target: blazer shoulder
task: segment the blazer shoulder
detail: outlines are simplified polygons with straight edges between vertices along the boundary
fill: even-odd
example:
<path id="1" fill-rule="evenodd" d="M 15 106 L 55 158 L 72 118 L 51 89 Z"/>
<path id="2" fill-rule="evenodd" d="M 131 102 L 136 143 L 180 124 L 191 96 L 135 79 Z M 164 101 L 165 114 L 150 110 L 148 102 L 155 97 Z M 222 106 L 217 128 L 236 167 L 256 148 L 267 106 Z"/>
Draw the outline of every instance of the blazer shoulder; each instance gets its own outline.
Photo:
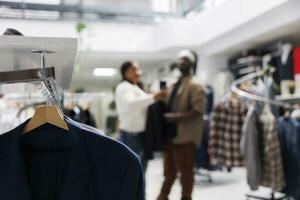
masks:
<path id="1" fill-rule="evenodd" d="M 15 129 L 9 131 L 5 133 L 0 134 L 0 148 L 2 145 L 1 146 L 2 142 L 4 144 L 10 141 L 15 133 L 19 131 L 19 129 L 18 131 L 16 127 Z"/>
<path id="2" fill-rule="evenodd" d="M 85 139 L 86 144 L 91 153 L 95 156 L 118 158 L 124 161 L 126 160 L 130 160 L 135 159 L 133 160 L 138 160 L 138 158 L 136 154 L 126 146 L 120 142 L 114 139 L 102 134 L 97 133 L 87 129 L 81 129 L 80 132 L 81 137 L 84 137 Z"/>
<path id="3" fill-rule="evenodd" d="M 194 77 L 191 77 L 189 82 L 187 83 L 191 86 L 195 86 L 203 88 L 201 80 L 197 77 L 196 76 L 192 76 Z"/>
<path id="4" fill-rule="evenodd" d="M 193 90 L 200 91 L 204 93 L 208 93 L 207 92 L 206 90 L 198 79 L 191 79 L 190 83 L 189 84 L 189 88 Z"/>

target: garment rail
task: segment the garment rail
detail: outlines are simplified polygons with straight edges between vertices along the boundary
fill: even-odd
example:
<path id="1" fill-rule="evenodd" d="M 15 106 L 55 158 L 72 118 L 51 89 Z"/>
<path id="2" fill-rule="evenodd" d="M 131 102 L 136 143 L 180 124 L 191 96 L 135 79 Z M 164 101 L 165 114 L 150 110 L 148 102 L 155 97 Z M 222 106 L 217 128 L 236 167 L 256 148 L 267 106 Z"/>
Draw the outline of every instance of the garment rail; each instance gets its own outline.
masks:
<path id="1" fill-rule="evenodd" d="M 29 82 L 42 82 L 44 88 L 41 92 L 47 97 L 49 105 L 50 104 L 57 104 L 59 98 L 56 86 L 55 79 L 55 71 L 54 67 L 46 67 L 46 54 L 49 53 L 55 53 L 50 51 L 44 50 L 33 50 L 32 53 L 39 53 L 41 57 L 41 67 L 39 68 L 31 69 L 17 70 L 0 72 L 0 84 L 24 83 Z"/>
<path id="2" fill-rule="evenodd" d="M 262 70 L 257 72 L 256 72 L 245 76 L 239 79 L 234 81 L 231 86 L 231 88 L 232 92 L 233 92 L 239 96 L 256 101 L 268 103 L 281 107 L 288 108 L 293 108 L 293 106 L 291 104 L 276 100 L 271 99 L 271 98 L 259 96 L 258 95 L 249 93 L 238 88 L 240 87 L 237 87 L 243 83 L 254 80 L 258 78 L 263 77 L 265 76 L 267 72 Z"/>
<path id="3" fill-rule="evenodd" d="M 294 107 L 291 104 L 276 100 L 274 100 L 268 97 L 259 96 L 254 94 L 249 93 L 240 89 L 239 88 L 238 86 L 245 82 L 252 81 L 258 78 L 267 76 L 267 74 L 272 73 L 272 68 L 268 70 L 262 70 L 245 76 L 233 82 L 231 86 L 231 90 L 236 94 L 241 97 L 256 101 L 267 103 L 281 107 L 287 108 L 290 109 Z M 250 194 L 246 194 L 246 196 L 247 200 L 253 199 L 268 200 L 287 200 L 291 198 L 287 196 L 279 197 L 275 197 L 275 191 L 271 191 L 270 197 L 263 197 L 255 195 Z"/>

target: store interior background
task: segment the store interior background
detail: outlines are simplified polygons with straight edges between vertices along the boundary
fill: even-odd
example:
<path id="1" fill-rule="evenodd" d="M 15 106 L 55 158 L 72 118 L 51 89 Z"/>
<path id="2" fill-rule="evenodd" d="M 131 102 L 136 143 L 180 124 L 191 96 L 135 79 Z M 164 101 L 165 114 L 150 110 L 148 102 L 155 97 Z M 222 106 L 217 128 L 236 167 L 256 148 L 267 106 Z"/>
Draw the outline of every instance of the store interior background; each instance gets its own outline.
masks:
<path id="1" fill-rule="evenodd" d="M 218 86 L 217 74 L 228 70 L 228 60 L 233 56 L 246 50 L 259 47 L 277 41 L 288 41 L 296 45 L 300 43 L 300 0 L 294 0 L 10 0 L 4 1 L 0 0 L 0 33 L 2 33 L 9 27 L 17 29 L 26 36 L 49 37 L 72 37 L 79 38 L 79 43 L 75 67 L 73 72 L 71 85 L 68 91 L 72 92 L 79 88 L 83 88 L 87 92 L 100 92 L 102 96 L 91 101 L 92 111 L 96 118 L 98 129 L 106 130 L 106 120 L 108 116 L 115 115 L 115 111 L 111 110 L 109 106 L 113 100 L 113 89 L 120 80 L 118 70 L 121 64 L 128 59 L 138 61 L 142 67 L 144 83 L 149 84 L 155 79 L 159 79 L 159 71 L 164 68 L 168 68 L 171 63 L 175 61 L 179 50 L 186 48 L 194 49 L 199 55 L 198 68 L 196 74 L 204 85 Z M 77 12 L 41 11 L 44 5 L 57 6 L 81 6 L 82 10 Z M 153 199 L 159 188 L 159 184 L 148 190 L 149 200 Z M 35 4 L 39 5 L 36 10 L 12 9 L 24 5 L 31 6 Z M 242 196 L 248 189 L 244 179 L 241 193 Z M 109 68 L 96 76 L 94 72 L 96 68 L 104 69 Z M 79 23 L 85 26 L 79 33 L 78 29 Z M 1 89 L 6 93 L 10 93 L 12 87 L 5 91 L 5 87 Z M 219 195 L 226 194 L 229 188 L 225 188 L 223 194 L 220 190 Z M 201 196 L 201 187 L 194 192 Z M 244 176 L 244 172 L 238 171 L 238 176 Z M 149 171 L 149 177 L 157 173 Z M 153 168 L 157 167 L 158 163 L 152 163 Z M 20 93 L 25 92 L 16 86 Z M 234 183 L 240 186 L 240 181 Z"/>

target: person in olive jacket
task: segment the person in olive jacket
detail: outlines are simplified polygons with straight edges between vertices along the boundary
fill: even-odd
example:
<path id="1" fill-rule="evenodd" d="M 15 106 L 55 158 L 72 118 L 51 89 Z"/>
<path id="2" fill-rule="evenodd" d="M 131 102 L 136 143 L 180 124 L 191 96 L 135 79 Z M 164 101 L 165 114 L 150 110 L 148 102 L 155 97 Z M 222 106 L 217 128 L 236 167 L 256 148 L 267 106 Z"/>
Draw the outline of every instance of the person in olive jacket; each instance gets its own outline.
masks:
<path id="1" fill-rule="evenodd" d="M 183 50 L 178 54 L 179 60 L 178 67 L 181 73 L 181 75 L 179 79 L 169 91 L 167 102 L 170 110 L 170 112 L 165 114 L 165 117 L 169 123 L 174 125 L 175 136 L 169 143 L 165 149 L 164 156 L 164 181 L 159 195 L 157 200 L 167 200 L 172 186 L 177 176 L 177 173 L 180 173 L 180 180 L 182 188 L 182 200 L 191 200 L 194 180 L 194 168 L 196 153 L 196 147 L 201 141 L 203 125 L 203 114 L 205 111 L 205 107 L 206 99 L 204 90 L 200 84 L 193 76 L 193 72 L 197 63 L 196 55 L 191 50 Z"/>

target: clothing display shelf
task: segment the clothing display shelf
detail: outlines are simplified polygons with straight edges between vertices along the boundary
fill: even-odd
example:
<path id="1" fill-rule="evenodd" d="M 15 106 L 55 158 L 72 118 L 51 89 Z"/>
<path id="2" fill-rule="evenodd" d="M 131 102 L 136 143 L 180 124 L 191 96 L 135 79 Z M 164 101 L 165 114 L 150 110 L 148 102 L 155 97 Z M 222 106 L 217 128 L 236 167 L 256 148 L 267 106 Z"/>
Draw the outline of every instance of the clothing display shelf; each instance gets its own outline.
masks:
<path id="1" fill-rule="evenodd" d="M 26 70 L 20 70 L 4 72 L 0 72 L 0 84 L 22 83 L 27 82 L 42 82 L 44 86 L 44 90 L 42 92 L 47 98 L 48 99 L 48 103 L 54 104 L 58 102 L 59 97 L 57 92 L 55 80 L 55 72 L 54 67 L 49 67 L 51 68 L 32 69 Z"/>
<path id="2" fill-rule="evenodd" d="M 300 102 L 300 98 L 299 97 L 297 102 L 296 100 L 298 99 L 293 99 L 293 101 L 289 101 L 288 102 L 286 98 L 276 98 L 276 100 L 272 99 L 267 96 L 259 96 L 255 94 L 249 93 L 238 88 L 240 87 L 237 87 L 241 84 L 258 78 L 268 76 L 266 75 L 270 72 L 262 70 L 260 71 L 256 72 L 245 76 L 233 82 L 231 86 L 231 90 L 236 94 L 241 97 L 256 101 L 267 103 L 278 106 L 286 108 L 293 108 L 293 103 L 298 103 Z M 264 197 L 256 195 L 248 194 L 246 194 L 246 196 L 247 200 L 253 199 L 268 200 L 288 200 L 291 198 L 287 196 L 276 197 L 275 192 L 276 191 L 272 191 L 269 197 Z"/>
<path id="3" fill-rule="evenodd" d="M 63 99 L 66 100 L 90 100 L 101 99 L 105 97 L 106 96 L 105 92 L 88 92 L 76 93 L 64 92 L 63 95 Z M 29 100 L 32 102 L 38 103 L 45 100 L 40 94 L 40 93 L 36 92 L 38 93 L 31 93 L 30 95 L 17 93 L 10 93 L 6 95 L 5 94 L 5 98 L 8 100 L 19 101 Z M 44 80 L 50 80 L 49 75 L 46 77 L 44 77 Z M 44 70 L 38 69 L 37 71 L 39 72 Z M 54 73 L 54 71 L 51 71 L 51 73 Z M 0 76 L 0 80 L 4 80 L 1 78 Z M 1 74 L 0 74 L 1 77 L 3 75 Z M 28 79 L 27 82 L 30 82 Z M 40 79 L 37 80 L 40 81 Z M 49 70 L 48 68 L 47 71 Z"/>
<path id="4" fill-rule="evenodd" d="M 50 69 L 42 69 L 43 56 L 38 55 L 40 54 L 47 57 L 47 61 L 44 60 L 44 66 L 55 66 L 56 77 L 55 77 L 58 87 L 65 89 L 68 89 L 71 81 L 77 49 L 77 39 L 73 38 L 60 38 L 38 37 L 10 36 L 0 36 L 0 67 L 1 71 L 11 71 L 17 74 L 16 70 L 32 70 L 34 71 L 21 71 L 26 74 L 23 80 L 27 82 L 37 80 L 39 74 L 42 74 L 44 78 L 54 70 Z M 17 75 L 15 81 L 21 82 L 21 75 Z M 1 75 L 2 83 L 6 80 Z M 29 79 L 32 76 L 33 80 Z M 36 72 L 33 70 L 40 70 Z M 9 77 L 10 80 L 13 78 Z"/>
<path id="5" fill-rule="evenodd" d="M 71 93 L 67 92 L 65 93 L 64 94 L 64 99 L 67 100 L 91 100 L 104 98 L 106 96 L 105 92 L 91 92 L 75 93 Z"/>
<path id="6" fill-rule="evenodd" d="M 5 71 L 0 72 L 0 82 L 3 84 L 7 84 L 25 82 L 44 81 L 50 81 L 54 79 L 55 79 L 55 72 L 54 67 L 49 67 L 49 68 L 29 69 L 23 70 Z"/>
<path id="7" fill-rule="evenodd" d="M 279 95 L 274 98 L 279 101 L 288 103 L 293 104 L 300 103 L 300 95 L 295 95 L 283 96 Z"/>

